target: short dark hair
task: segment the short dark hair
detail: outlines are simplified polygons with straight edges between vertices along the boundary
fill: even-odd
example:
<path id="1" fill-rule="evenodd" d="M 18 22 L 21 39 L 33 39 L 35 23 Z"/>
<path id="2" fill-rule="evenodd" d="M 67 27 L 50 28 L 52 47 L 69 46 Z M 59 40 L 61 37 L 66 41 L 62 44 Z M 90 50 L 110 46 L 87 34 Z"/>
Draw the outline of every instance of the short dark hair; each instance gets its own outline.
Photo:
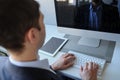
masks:
<path id="1" fill-rule="evenodd" d="M 39 22 L 40 13 L 39 10 L 39 4 L 34 0 L 0 0 L 0 45 L 6 48 L 7 49 L 13 50 L 16 51 L 20 50 L 24 48 L 24 44 L 23 44 L 25 39 L 25 35 L 31 27 L 35 27 L 39 29 L 40 31 Z"/>

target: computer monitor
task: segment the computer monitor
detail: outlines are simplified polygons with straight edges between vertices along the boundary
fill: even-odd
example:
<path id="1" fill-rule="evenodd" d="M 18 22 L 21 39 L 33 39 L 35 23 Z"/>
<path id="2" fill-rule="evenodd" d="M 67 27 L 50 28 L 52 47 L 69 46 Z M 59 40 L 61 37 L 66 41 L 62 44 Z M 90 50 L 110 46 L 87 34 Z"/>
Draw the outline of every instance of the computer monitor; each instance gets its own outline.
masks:
<path id="1" fill-rule="evenodd" d="M 76 28 L 77 26 L 72 25 L 75 17 L 71 17 L 71 15 L 74 16 L 73 14 L 76 14 L 77 9 L 79 8 L 78 4 L 81 3 L 81 5 L 87 4 L 91 1 L 85 0 L 52 0 L 37 0 L 40 4 L 41 5 L 40 9 L 44 15 L 44 21 L 48 30 L 50 28 L 46 25 L 50 25 L 56 28 L 57 26 L 58 32 L 67 34 L 63 37 L 68 38 L 68 41 L 61 50 L 61 51 L 65 52 L 69 52 L 67 51 L 71 50 L 84 53 L 90 55 L 105 59 L 107 60 L 105 61 L 111 62 L 114 51 L 115 45 L 115 41 L 120 42 L 120 31 L 119 27 L 116 27 L 119 29 L 115 30 L 112 30 L 112 29 L 109 31 L 99 30 L 95 30 L 83 28 Z M 112 6 L 116 7 L 117 5 L 112 3 L 115 3 L 111 1 L 114 1 L 112 0 L 103 0 L 103 2 L 109 4 L 108 6 Z M 63 10 L 59 12 L 59 9 L 57 7 L 59 3 L 63 5 L 60 6 L 64 8 L 61 9 Z M 60 19 L 61 19 L 60 21 L 65 23 L 61 25 L 59 25 L 59 16 L 61 16 Z M 81 43 L 86 43 L 84 44 L 88 46 L 81 46 Z M 59 2 L 61 1 L 66 1 L 65 3 Z M 68 9 L 64 6 L 69 6 L 69 8 Z M 110 15 L 113 11 L 107 14 Z M 116 15 L 112 15 L 113 18 Z M 83 38 L 81 42 L 81 37 Z M 109 8 L 110 10 L 113 8 Z M 119 26 L 119 24 L 116 25 L 118 26 Z M 114 22 L 116 23 L 118 21 Z M 66 22 L 67 24 L 67 25 L 65 24 Z M 93 43 L 95 42 L 96 42 L 95 44 Z M 118 32 L 113 32 L 116 31 Z M 85 40 L 83 39 L 86 38 Z M 99 43 L 100 41 L 100 44 L 97 43 Z M 93 46 L 92 43 L 94 44 Z M 74 9 L 75 7 L 75 11 Z M 115 25 L 117 24 L 113 24 Z M 93 42 L 91 42 L 92 40 Z M 80 2 L 77 2 L 78 1 Z"/>
<path id="2" fill-rule="evenodd" d="M 105 40 L 116 41 L 120 42 L 120 26 L 119 15 L 117 7 L 117 5 L 113 5 L 111 2 L 111 5 L 109 2 L 111 0 L 105 0 L 101 2 L 96 2 L 96 3 L 100 4 L 96 7 L 93 6 L 94 3 L 91 1 L 101 1 L 99 0 L 54 0 L 55 4 L 55 8 L 57 21 L 58 30 L 61 32 L 65 32 L 64 33 L 73 35 L 80 36 L 82 37 L 78 43 L 84 45 L 86 45 L 94 47 L 98 47 L 101 39 Z M 104 3 L 108 1 L 109 4 Z"/>
<path id="3" fill-rule="evenodd" d="M 66 37 L 71 40 L 65 45 L 63 51 L 68 50 L 74 50 L 80 52 L 81 52 L 84 54 L 86 54 L 94 56 L 105 59 L 107 62 L 111 62 L 112 58 L 114 52 L 115 42 L 120 42 L 120 24 L 119 15 L 116 2 L 118 1 L 113 2 L 109 0 L 71 0 L 54 0 L 55 4 L 56 17 L 57 21 L 58 30 L 61 32 L 63 32 L 70 35 L 70 37 Z M 95 5 L 96 5 L 95 3 L 99 4 L 97 6 L 96 8 Z M 77 37 L 72 36 L 71 38 L 71 35 L 79 36 Z M 96 1 L 97 2 L 92 2 L 92 1 Z M 80 40 L 77 40 L 78 39 Z"/>

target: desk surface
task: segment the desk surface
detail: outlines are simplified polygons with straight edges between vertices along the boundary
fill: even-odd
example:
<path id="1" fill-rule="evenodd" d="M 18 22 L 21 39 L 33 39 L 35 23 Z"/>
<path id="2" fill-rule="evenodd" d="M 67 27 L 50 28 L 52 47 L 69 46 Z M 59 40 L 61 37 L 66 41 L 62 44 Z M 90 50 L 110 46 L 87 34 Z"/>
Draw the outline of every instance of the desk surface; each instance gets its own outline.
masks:
<path id="1" fill-rule="evenodd" d="M 103 72 L 102 79 L 103 80 L 119 80 L 120 78 L 120 70 L 119 72 L 120 64 L 120 43 L 116 42 L 115 48 L 113 56 L 111 63 L 108 63 L 105 68 Z M 45 44 L 52 36 L 59 37 L 63 37 L 65 34 L 58 33 L 57 28 L 56 26 L 48 25 L 46 25 L 46 37 Z M 74 68 L 71 67 L 71 68 L 64 70 L 60 71 L 68 75 L 75 76 L 73 77 L 80 78 L 79 72 L 78 69 Z M 41 53 L 39 53 L 40 57 L 40 59 L 44 59 L 47 58 L 48 59 L 50 64 L 51 64 L 58 58 L 60 58 L 58 57 L 62 54 L 61 53 L 60 51 L 59 53 L 56 53 L 58 54 L 54 57 L 49 56 Z"/>

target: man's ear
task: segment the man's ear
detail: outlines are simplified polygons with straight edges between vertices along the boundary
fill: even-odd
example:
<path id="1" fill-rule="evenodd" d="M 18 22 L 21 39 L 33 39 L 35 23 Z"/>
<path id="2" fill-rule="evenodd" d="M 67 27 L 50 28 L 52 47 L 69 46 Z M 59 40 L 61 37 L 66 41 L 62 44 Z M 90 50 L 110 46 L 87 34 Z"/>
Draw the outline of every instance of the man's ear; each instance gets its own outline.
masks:
<path id="1" fill-rule="evenodd" d="M 28 42 L 33 43 L 36 41 L 36 29 L 34 28 L 32 28 L 27 32 L 26 37 L 27 38 L 25 38 Z"/>

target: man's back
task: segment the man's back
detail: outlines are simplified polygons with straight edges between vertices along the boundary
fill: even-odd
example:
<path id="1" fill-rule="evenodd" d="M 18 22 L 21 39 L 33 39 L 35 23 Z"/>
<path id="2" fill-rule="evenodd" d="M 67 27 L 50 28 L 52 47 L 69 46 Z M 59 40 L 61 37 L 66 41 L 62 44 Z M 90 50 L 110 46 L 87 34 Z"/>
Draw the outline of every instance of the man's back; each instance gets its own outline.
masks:
<path id="1" fill-rule="evenodd" d="M 60 77 L 53 73 L 47 70 L 43 69 L 36 68 L 26 67 L 19 67 L 12 64 L 10 62 L 7 58 L 0 58 L 1 60 L 0 65 L 2 65 L 0 68 L 0 80 L 61 80 Z"/>

